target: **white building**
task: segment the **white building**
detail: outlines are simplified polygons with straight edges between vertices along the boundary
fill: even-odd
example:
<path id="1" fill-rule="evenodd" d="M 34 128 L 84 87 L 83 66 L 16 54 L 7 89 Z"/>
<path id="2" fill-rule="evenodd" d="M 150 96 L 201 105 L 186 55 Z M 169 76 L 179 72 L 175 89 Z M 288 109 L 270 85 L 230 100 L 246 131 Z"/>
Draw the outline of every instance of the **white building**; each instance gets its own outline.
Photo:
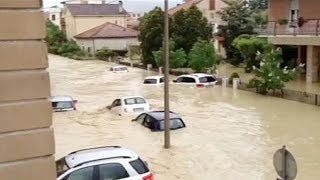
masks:
<path id="1" fill-rule="evenodd" d="M 44 10 L 47 16 L 48 21 L 49 20 L 56 25 L 59 26 L 60 30 L 61 28 L 61 23 L 62 9 L 59 7 L 49 7 L 51 8 L 47 8 Z"/>
<path id="2" fill-rule="evenodd" d="M 128 47 L 131 45 L 139 45 L 138 36 L 138 31 L 132 30 L 134 29 L 127 28 L 108 22 L 106 23 L 101 25 L 84 32 L 80 34 L 75 36 L 78 45 L 84 50 L 88 51 L 88 53 L 94 54 L 96 51 L 100 49 L 105 47 L 111 50 L 116 51 L 128 51 Z"/>

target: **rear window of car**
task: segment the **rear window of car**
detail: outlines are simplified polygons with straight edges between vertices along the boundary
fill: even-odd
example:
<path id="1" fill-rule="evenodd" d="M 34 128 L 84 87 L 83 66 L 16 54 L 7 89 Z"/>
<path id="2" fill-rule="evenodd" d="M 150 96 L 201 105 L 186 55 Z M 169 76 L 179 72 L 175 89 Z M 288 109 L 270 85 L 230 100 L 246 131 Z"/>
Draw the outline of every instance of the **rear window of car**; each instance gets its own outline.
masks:
<path id="1" fill-rule="evenodd" d="M 144 82 L 144 84 L 156 84 L 157 83 L 157 79 L 145 79 Z"/>
<path id="2" fill-rule="evenodd" d="M 124 100 L 125 104 L 128 105 L 139 104 L 143 104 L 147 102 L 142 98 L 128 98 Z"/>
<path id="3" fill-rule="evenodd" d="M 52 107 L 55 109 L 64 109 L 73 108 L 73 102 L 71 101 L 63 101 L 59 102 L 52 102 Z"/>
<path id="4" fill-rule="evenodd" d="M 143 174 L 149 172 L 149 170 L 145 163 L 139 158 L 138 159 L 133 161 L 129 162 L 132 167 L 136 170 L 138 174 Z"/>
<path id="5" fill-rule="evenodd" d="M 114 71 L 127 71 L 127 68 L 125 67 L 119 67 L 114 69 L 116 70 Z"/>
<path id="6" fill-rule="evenodd" d="M 211 76 L 205 76 L 207 77 L 203 77 L 199 78 L 200 83 L 204 83 L 213 82 L 215 81 L 215 78 Z"/>
<path id="7" fill-rule="evenodd" d="M 185 125 L 182 121 L 181 119 L 177 118 L 173 119 L 170 119 L 170 129 L 177 129 L 185 127 Z M 160 130 L 164 130 L 165 128 L 164 124 L 164 120 L 161 120 L 160 123 Z"/>

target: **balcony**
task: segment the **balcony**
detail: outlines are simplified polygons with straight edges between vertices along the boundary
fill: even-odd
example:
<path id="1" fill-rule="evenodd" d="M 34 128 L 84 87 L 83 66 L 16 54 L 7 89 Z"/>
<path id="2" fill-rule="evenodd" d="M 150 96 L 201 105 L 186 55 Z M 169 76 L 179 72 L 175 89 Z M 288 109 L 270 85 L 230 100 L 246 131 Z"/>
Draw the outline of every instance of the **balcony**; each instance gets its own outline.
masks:
<path id="1" fill-rule="evenodd" d="M 267 27 L 264 29 L 258 29 L 257 31 L 260 36 L 279 36 L 283 35 L 288 36 L 319 36 L 320 34 L 320 19 L 308 19 L 307 21 L 306 19 L 302 25 L 301 23 L 299 28 L 299 22 L 297 21 L 290 21 L 284 25 L 285 24 L 279 24 L 279 22 L 275 21 L 269 21 Z"/>

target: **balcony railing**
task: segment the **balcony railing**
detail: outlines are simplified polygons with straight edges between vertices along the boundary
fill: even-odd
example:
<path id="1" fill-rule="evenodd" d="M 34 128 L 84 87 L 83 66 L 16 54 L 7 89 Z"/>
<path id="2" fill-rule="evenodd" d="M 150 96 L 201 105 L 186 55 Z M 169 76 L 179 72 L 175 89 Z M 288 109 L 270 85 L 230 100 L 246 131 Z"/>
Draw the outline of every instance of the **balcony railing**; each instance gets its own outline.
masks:
<path id="1" fill-rule="evenodd" d="M 289 21 L 286 25 L 280 24 L 276 21 L 269 21 L 266 28 L 257 30 L 258 34 L 263 35 L 273 36 L 282 35 L 294 35 L 292 36 L 300 35 L 304 35 L 319 36 L 320 34 L 320 19 L 307 19 L 299 28 L 299 23 L 296 21 Z"/>

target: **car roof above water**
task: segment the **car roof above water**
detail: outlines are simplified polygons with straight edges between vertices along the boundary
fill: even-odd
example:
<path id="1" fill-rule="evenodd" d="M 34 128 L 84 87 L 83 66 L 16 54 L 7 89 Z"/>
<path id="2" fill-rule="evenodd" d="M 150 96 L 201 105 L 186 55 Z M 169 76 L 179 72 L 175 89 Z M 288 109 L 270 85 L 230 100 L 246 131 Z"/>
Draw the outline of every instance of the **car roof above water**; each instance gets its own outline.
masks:
<path id="1" fill-rule="evenodd" d="M 195 73 L 193 74 L 188 74 L 178 76 L 180 77 L 192 77 L 193 78 L 198 77 L 198 78 L 210 76 L 213 77 L 213 76 L 209 74 L 199 73 Z"/>
<path id="2" fill-rule="evenodd" d="M 159 79 L 164 77 L 162 76 L 149 76 L 144 79 Z"/>
<path id="3" fill-rule="evenodd" d="M 65 160 L 68 166 L 71 168 L 87 163 L 89 163 L 95 161 L 110 159 L 119 158 L 138 158 L 138 155 L 134 152 L 128 149 L 120 147 L 121 146 L 107 146 L 103 147 L 100 147 L 88 149 L 85 149 L 73 152 L 65 156 Z"/>
<path id="4" fill-rule="evenodd" d="M 73 98 L 70 96 L 53 96 L 52 98 L 51 96 L 51 101 L 54 102 L 58 102 L 69 101 L 73 101 Z"/>
<path id="5" fill-rule="evenodd" d="M 166 119 L 165 118 L 165 112 L 163 111 L 153 111 L 145 113 L 151 116 L 155 119 L 159 121 L 162 120 Z M 174 119 L 177 118 L 181 119 L 181 118 L 178 114 L 174 112 L 170 112 L 170 119 Z"/>

